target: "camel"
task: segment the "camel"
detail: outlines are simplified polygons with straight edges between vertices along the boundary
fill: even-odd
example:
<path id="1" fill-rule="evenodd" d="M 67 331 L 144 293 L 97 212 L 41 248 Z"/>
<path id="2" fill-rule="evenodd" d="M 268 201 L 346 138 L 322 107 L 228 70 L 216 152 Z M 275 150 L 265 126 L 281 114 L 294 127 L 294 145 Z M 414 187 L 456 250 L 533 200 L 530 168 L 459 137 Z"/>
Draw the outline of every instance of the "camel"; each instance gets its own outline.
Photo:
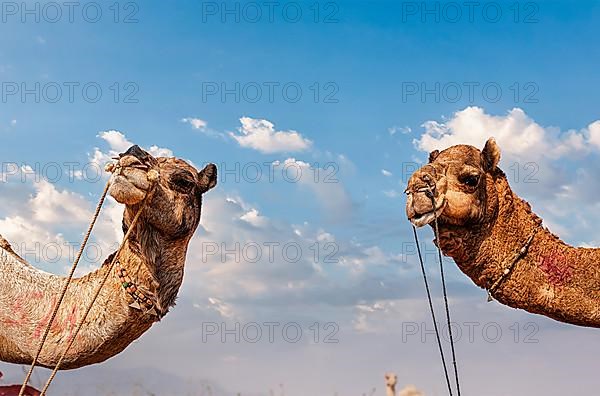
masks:
<path id="1" fill-rule="evenodd" d="M 397 378 L 396 374 L 392 373 L 386 373 L 385 375 L 386 391 L 386 396 L 396 396 L 396 390 L 395 388 L 397 384 Z"/>
<path id="2" fill-rule="evenodd" d="M 393 373 L 386 373 L 384 379 L 385 377 L 386 391 L 386 396 L 396 396 L 397 375 Z M 399 392 L 397 396 L 422 396 L 422 393 L 416 389 L 413 385 L 408 385 Z"/>
<path id="3" fill-rule="evenodd" d="M 200 172 L 181 159 L 160 157 L 156 159 L 135 145 L 118 157 L 118 171 L 113 174 L 108 192 L 118 202 L 125 205 L 122 226 L 126 230 L 146 197 L 147 201 L 129 239 L 125 241 L 114 269 L 60 369 L 73 369 L 105 361 L 122 351 L 164 316 L 174 305 L 183 277 L 188 244 L 200 221 L 203 194 L 214 187 L 217 181 L 217 170 L 215 164 L 209 164 Z M 4 238 L 0 238 L 0 361 L 19 364 L 31 364 L 64 282 L 64 278 L 41 271 L 33 267 L 16 254 Z M 101 281 L 107 272 L 114 252 L 99 269 L 85 276 L 72 280 L 39 359 L 40 366 L 51 368 L 55 365 Z M 153 189 L 148 178 L 152 172 L 158 179 Z"/>
<path id="4" fill-rule="evenodd" d="M 543 220 L 533 212 L 529 203 L 519 197 L 511 190 L 505 174 L 499 167 L 500 149 L 494 139 L 490 138 L 481 151 L 470 145 L 456 145 L 441 151 L 436 150 L 430 153 L 428 163 L 413 174 L 408 183 L 406 209 L 408 219 L 418 228 L 430 224 L 435 230 L 435 219 L 438 218 L 439 236 L 435 242 L 445 255 L 451 257 L 462 271 L 478 286 L 488 290 L 490 296 L 503 304 L 552 318 L 558 321 L 586 327 L 600 328 L 600 249 L 569 246 L 541 224 Z"/>

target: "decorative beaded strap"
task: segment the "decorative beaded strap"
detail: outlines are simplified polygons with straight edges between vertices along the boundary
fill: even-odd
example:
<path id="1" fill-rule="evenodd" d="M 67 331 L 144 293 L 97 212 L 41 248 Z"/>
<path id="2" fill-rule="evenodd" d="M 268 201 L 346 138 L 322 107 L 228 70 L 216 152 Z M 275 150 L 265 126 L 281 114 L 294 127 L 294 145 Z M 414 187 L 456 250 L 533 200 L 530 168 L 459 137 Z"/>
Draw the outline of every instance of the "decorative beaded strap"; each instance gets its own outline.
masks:
<path id="1" fill-rule="evenodd" d="M 125 290 L 133 299 L 134 303 L 130 304 L 130 307 L 150 313 L 158 317 L 160 317 L 153 301 L 140 290 L 133 282 L 126 269 L 119 264 L 121 263 L 117 259 L 115 267 L 117 276 L 122 286 Z"/>

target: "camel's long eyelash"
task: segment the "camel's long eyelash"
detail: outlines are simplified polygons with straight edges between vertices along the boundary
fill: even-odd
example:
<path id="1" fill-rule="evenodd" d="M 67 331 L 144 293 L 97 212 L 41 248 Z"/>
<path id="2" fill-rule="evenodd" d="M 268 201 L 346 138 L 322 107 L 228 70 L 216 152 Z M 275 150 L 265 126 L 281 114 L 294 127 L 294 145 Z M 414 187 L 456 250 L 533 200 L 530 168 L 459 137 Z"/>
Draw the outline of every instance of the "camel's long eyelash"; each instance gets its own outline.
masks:
<path id="1" fill-rule="evenodd" d="M 194 180 L 188 175 L 184 173 L 173 175 L 170 180 L 171 185 L 176 189 L 183 192 L 189 192 L 194 188 L 195 184 Z"/>
<path id="2" fill-rule="evenodd" d="M 463 176 L 460 179 L 461 183 L 462 183 L 470 187 L 475 187 L 478 185 L 480 177 L 479 175 L 468 174 Z"/>

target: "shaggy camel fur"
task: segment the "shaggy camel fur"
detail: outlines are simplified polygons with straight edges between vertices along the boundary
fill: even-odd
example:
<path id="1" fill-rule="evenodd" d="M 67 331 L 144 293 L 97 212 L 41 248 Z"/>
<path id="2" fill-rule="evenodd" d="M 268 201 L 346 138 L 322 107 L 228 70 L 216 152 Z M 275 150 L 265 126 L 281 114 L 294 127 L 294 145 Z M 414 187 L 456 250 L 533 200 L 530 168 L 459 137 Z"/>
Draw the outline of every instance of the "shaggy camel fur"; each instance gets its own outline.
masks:
<path id="1" fill-rule="evenodd" d="M 188 244 L 200 221 L 202 194 L 216 185 L 217 173 L 215 165 L 210 164 L 200 172 L 182 160 L 174 158 L 155 158 L 134 145 L 119 158 L 120 171 L 114 174 L 109 192 L 119 203 L 125 204 L 123 228 L 127 229 L 151 186 L 147 175 L 150 170 L 158 171 L 159 178 L 130 237 L 118 257 L 120 267 L 126 270 L 134 284 L 154 305 L 158 316 L 130 306 L 135 300 L 124 286 L 115 268 L 65 360 L 62 369 L 72 369 L 104 361 L 119 353 L 145 332 L 174 305 L 178 291 L 183 279 L 184 267 Z M 0 242 L 0 360 L 20 364 L 28 364 L 32 361 L 64 282 L 64 278 L 35 269 L 14 253 L 3 237 Z M 111 255 L 98 270 L 72 282 L 52 327 L 39 361 L 42 366 L 53 367 L 56 363 L 106 272 Z"/>
<path id="2" fill-rule="evenodd" d="M 446 255 L 452 257 L 462 271 L 479 286 L 489 290 L 493 285 L 492 296 L 501 303 L 568 323 L 591 327 L 600 327 L 600 249 L 570 247 L 541 225 L 542 219 L 532 212 L 530 205 L 513 193 L 504 174 L 497 166 L 500 159 L 500 150 L 495 141 L 490 138 L 482 151 L 467 145 L 456 145 L 441 152 L 435 151 L 430 154 L 429 163 L 414 173 L 408 182 L 407 217 L 416 226 L 433 225 L 434 209 L 428 188 L 433 187 L 436 213 L 439 217 L 439 239 L 436 243 Z M 511 260 L 526 245 L 529 249 L 519 260 Z"/>

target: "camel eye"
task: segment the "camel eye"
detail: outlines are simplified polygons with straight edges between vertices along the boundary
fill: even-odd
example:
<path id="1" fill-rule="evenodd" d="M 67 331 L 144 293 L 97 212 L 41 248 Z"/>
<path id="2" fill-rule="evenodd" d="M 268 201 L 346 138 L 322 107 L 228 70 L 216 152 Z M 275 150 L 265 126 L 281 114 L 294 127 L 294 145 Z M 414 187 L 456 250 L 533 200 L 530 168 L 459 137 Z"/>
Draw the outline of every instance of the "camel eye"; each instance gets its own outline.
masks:
<path id="1" fill-rule="evenodd" d="M 189 179 L 184 177 L 176 177 L 171 180 L 171 182 L 172 186 L 177 190 L 184 193 L 187 193 L 191 192 L 195 185 L 195 183 Z"/>
<path id="2" fill-rule="evenodd" d="M 470 187 L 475 187 L 478 185 L 479 181 L 479 175 L 466 175 L 462 177 L 460 181 L 464 184 Z"/>

